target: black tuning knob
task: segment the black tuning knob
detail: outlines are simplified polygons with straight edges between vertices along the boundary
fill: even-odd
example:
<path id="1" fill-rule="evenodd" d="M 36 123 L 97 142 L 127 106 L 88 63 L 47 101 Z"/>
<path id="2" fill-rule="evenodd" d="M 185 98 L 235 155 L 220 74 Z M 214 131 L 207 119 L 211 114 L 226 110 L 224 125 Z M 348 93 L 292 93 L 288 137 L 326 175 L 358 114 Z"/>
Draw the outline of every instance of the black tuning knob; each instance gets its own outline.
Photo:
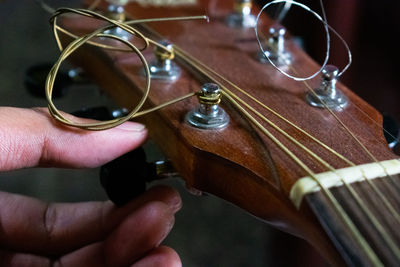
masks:
<path id="1" fill-rule="evenodd" d="M 36 97 L 45 98 L 45 85 L 46 79 L 52 67 L 52 65 L 48 63 L 44 63 L 40 64 L 34 65 L 26 69 L 24 83 L 25 87 L 30 94 Z M 56 78 L 55 83 L 53 87 L 53 98 L 59 98 L 65 96 L 68 90 L 68 87 L 74 83 L 86 83 L 87 81 L 79 69 L 71 69 L 68 71 L 59 71 Z"/>
<path id="2" fill-rule="evenodd" d="M 148 163 L 144 149 L 140 147 L 104 165 L 100 169 L 100 182 L 110 200 L 117 206 L 122 206 L 146 190 L 146 183 L 158 179 L 168 178 L 177 175 L 169 161 L 158 161 L 154 163 Z M 118 109 L 111 111 L 106 107 L 101 106 L 99 107 L 85 108 L 72 113 L 73 115 L 81 117 L 99 120 L 111 120 L 126 115 L 128 111 L 125 109 Z"/>
<path id="3" fill-rule="evenodd" d="M 400 128 L 398 123 L 392 116 L 385 114 L 383 116 L 383 123 L 384 135 L 387 142 L 389 146 L 396 154 L 400 153 L 399 145 L 400 133 Z"/>
<path id="4" fill-rule="evenodd" d="M 97 106 L 99 107 L 83 108 L 81 109 L 71 113 L 73 115 L 78 117 L 104 121 L 105 120 L 110 120 L 118 118 L 124 116 L 128 114 L 128 112 L 125 108 L 119 109 L 111 110 L 104 106 Z"/>
<path id="5" fill-rule="evenodd" d="M 134 198 L 142 193 L 146 190 L 146 182 L 153 180 L 157 175 L 156 168 L 154 164 L 147 163 L 144 149 L 140 147 L 102 166 L 100 170 L 100 181 L 109 198 L 115 205 L 120 206 L 124 205 Z"/>

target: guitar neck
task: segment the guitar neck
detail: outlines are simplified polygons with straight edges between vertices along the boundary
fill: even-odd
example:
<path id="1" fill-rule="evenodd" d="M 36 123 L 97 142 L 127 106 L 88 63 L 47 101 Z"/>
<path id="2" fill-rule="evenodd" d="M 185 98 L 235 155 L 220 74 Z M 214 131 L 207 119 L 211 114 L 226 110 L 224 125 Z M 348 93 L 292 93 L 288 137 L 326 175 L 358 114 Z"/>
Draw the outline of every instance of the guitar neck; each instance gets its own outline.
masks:
<path id="1" fill-rule="evenodd" d="M 362 242 L 344 221 L 342 216 L 333 206 L 326 194 L 321 191 L 313 193 L 305 197 L 306 201 L 314 212 L 338 250 L 349 266 L 376 266 L 378 261 L 385 266 L 396 266 L 399 261 L 399 255 L 397 250 L 400 244 L 400 233 L 394 225 L 396 225 L 397 215 L 400 210 L 400 199 L 398 195 L 400 183 L 400 175 L 392 175 L 370 181 L 364 181 L 355 183 L 350 185 L 351 189 L 344 185 L 332 189 L 331 193 L 345 213 L 353 223 L 361 238 Z M 387 207 L 386 199 L 389 202 L 395 213 Z M 383 193 L 383 197 L 376 192 L 378 191 Z M 378 189 L 374 191 L 374 187 Z"/>

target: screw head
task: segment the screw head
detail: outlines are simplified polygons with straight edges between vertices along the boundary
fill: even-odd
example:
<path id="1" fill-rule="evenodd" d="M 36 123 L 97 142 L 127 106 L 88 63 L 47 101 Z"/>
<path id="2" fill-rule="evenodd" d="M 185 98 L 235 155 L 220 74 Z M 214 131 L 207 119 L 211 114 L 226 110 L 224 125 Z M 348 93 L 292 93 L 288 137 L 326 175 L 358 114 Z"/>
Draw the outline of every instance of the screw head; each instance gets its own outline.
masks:
<path id="1" fill-rule="evenodd" d="M 214 83 L 207 83 L 203 84 L 203 85 L 201 89 L 204 94 L 216 94 L 218 93 L 220 89 L 218 85 Z"/>

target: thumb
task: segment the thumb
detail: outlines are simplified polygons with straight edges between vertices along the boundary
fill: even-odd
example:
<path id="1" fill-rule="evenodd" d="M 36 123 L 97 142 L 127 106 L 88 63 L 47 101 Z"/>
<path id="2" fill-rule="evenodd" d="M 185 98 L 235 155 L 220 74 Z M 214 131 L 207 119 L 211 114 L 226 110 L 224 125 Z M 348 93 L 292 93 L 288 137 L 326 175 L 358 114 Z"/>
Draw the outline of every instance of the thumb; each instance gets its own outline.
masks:
<path id="1" fill-rule="evenodd" d="M 25 109 L 5 107 L 0 107 L 0 171 L 4 171 L 26 167 L 45 166 L 83 168 L 96 167 L 101 165 L 132 150 L 140 145 L 146 139 L 147 133 L 145 126 L 141 124 L 131 122 L 127 122 L 115 128 L 102 131 L 90 131 L 68 127 L 61 124 L 52 119 L 47 110 L 43 108 L 29 109 Z M 74 121 L 84 122 L 88 120 L 75 118 Z"/>

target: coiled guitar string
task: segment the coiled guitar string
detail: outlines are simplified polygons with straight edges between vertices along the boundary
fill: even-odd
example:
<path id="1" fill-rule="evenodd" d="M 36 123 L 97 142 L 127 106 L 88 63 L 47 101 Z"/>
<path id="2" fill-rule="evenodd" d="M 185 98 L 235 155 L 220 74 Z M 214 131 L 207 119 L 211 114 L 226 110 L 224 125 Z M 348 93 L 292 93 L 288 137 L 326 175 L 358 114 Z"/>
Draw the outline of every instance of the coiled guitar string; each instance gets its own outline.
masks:
<path id="1" fill-rule="evenodd" d="M 93 11 L 83 9 L 61 8 L 54 13 L 50 20 L 52 22 L 56 40 L 61 52 L 60 56 L 50 71 L 46 80 L 45 91 L 50 113 L 54 116 L 55 119 L 67 125 L 89 130 L 103 130 L 115 127 L 137 116 L 146 114 L 193 96 L 197 93 L 191 93 L 181 97 L 177 98 L 145 111 L 137 112 L 141 109 L 147 98 L 150 90 L 150 73 L 147 61 L 141 52 L 147 48 L 151 43 L 163 49 L 168 53 L 173 53 L 163 45 L 149 38 L 145 37 L 142 33 L 125 23 L 113 20 Z M 142 63 L 146 74 L 146 84 L 143 95 L 138 104 L 125 116 L 115 119 L 101 122 L 89 123 L 77 123 L 65 117 L 55 106 L 52 100 L 52 93 L 54 84 L 58 70 L 63 61 L 81 46 L 85 44 L 89 44 L 107 49 L 122 51 L 126 52 L 129 50 L 94 42 L 90 40 L 96 37 L 115 39 L 125 45 L 138 56 Z M 67 13 L 72 13 L 109 22 L 110 24 L 91 33 L 79 37 L 70 33 L 69 36 L 75 38 L 67 47 L 63 48 L 61 41 L 56 30 L 63 28 L 57 25 L 57 17 Z M 143 47 L 138 48 L 133 44 L 120 37 L 114 35 L 103 33 L 114 27 L 119 27 L 143 41 Z M 195 19 L 208 19 L 204 16 L 193 16 L 191 17 L 170 18 L 160 19 L 149 19 L 130 21 L 127 23 L 132 24 L 165 21 Z M 64 34 L 69 32 L 63 29 Z"/>

